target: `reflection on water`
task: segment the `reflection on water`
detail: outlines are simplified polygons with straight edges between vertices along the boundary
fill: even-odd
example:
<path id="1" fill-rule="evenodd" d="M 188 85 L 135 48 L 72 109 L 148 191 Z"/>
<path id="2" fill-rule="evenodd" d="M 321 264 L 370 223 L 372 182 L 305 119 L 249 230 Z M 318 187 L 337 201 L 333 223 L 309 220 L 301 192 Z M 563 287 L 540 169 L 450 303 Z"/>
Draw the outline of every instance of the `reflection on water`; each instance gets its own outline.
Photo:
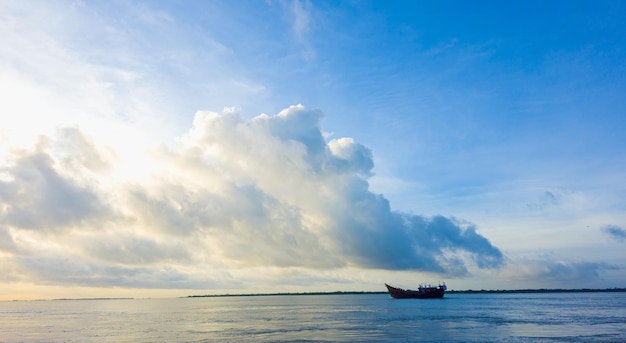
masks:
<path id="1" fill-rule="evenodd" d="M 0 302 L 0 342 L 27 341 L 57 342 L 78 341 L 293 341 L 301 340 L 322 341 L 444 341 L 451 342 L 522 341 L 540 342 L 544 341 L 617 342 L 626 341 L 626 293 L 550 293 L 544 294 L 449 294 L 443 299 L 422 300 L 418 299 L 396 300 L 381 294 L 349 295 L 319 295 L 162 299 L 37 301 L 31 302 Z"/>

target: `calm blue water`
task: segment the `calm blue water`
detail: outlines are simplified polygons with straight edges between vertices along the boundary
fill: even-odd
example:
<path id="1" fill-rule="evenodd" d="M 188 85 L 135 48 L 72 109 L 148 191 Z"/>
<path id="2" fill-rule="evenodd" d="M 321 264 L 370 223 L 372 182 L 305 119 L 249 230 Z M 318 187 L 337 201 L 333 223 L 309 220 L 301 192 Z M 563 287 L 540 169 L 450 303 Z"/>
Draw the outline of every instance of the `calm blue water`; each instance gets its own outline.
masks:
<path id="1" fill-rule="evenodd" d="M 426 300 L 412 299 L 395 300 L 383 294 L 351 295 L 318 295 L 161 299 L 34 301 L 28 302 L 0 302 L 0 342 L 28 341 L 53 342 L 120 342 L 289 341 L 353 341 L 488 342 L 626 342 L 626 293 L 555 293 L 551 294 L 446 294 L 446 298 Z"/>

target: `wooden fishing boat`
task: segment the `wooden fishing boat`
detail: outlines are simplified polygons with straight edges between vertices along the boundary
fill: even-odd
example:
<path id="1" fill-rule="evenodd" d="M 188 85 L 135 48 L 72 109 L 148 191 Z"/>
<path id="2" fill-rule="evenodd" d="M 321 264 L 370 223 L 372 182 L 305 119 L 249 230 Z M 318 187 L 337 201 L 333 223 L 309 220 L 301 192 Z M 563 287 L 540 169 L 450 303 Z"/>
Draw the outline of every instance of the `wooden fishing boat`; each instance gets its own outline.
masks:
<path id="1" fill-rule="evenodd" d="M 385 283 L 391 297 L 398 299 L 413 298 L 421 299 L 436 298 L 443 298 L 446 288 L 447 290 L 445 283 L 441 284 L 437 286 L 425 285 L 420 285 L 417 290 L 413 290 L 397 288 L 389 285 Z"/>

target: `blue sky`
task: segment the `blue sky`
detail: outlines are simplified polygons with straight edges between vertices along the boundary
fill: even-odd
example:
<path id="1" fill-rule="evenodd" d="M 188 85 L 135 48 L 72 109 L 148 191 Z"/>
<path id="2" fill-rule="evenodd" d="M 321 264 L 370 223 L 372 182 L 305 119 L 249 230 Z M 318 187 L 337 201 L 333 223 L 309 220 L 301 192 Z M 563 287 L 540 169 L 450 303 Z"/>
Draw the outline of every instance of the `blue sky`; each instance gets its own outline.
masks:
<path id="1" fill-rule="evenodd" d="M 384 282 L 410 287 L 421 282 L 447 281 L 451 289 L 625 287 L 624 240 L 626 233 L 626 103 L 626 23 L 624 3 L 616 2 L 543 3 L 372 1 L 131 1 L 31 1 L 0 4 L 0 93 L 0 219 L 1 299 L 85 296 L 168 296 L 194 293 L 349 290 L 381 290 Z"/>

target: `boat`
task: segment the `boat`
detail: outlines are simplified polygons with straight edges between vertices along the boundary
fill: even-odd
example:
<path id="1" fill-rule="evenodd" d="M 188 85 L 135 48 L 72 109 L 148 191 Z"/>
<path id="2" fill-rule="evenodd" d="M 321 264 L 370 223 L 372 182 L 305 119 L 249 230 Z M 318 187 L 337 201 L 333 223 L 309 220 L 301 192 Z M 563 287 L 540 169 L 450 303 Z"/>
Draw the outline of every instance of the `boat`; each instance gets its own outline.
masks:
<path id="1" fill-rule="evenodd" d="M 445 284 L 446 283 L 440 284 L 438 286 L 424 285 L 420 285 L 417 290 L 403 289 L 394 287 L 389 285 L 385 283 L 391 297 L 398 299 L 413 298 L 423 299 L 434 298 L 443 298 L 445 291 L 447 288 Z"/>

